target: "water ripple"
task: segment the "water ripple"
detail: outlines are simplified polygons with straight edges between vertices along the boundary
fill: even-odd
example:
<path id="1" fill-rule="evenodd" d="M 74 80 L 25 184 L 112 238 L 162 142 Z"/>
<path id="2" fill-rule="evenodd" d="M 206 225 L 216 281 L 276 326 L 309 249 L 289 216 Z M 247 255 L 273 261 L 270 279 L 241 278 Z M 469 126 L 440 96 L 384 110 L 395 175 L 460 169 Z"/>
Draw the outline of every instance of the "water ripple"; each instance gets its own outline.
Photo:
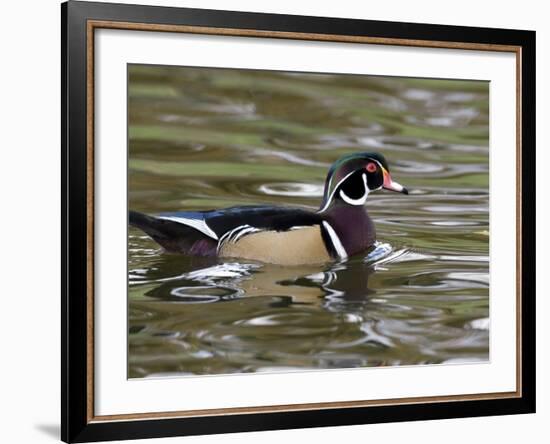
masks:
<path id="1" fill-rule="evenodd" d="M 371 250 L 339 262 L 291 267 L 282 267 L 248 261 L 195 258 L 167 254 L 140 231 L 130 227 L 128 235 L 128 366 L 130 378 L 287 371 L 350 367 L 481 362 L 489 358 L 489 90 L 487 82 L 373 77 L 365 76 L 130 65 L 129 70 L 129 208 L 151 214 L 177 210 L 201 210 L 238 205 L 268 204 L 318 209 L 327 169 L 339 156 L 358 151 L 379 151 L 387 158 L 393 178 L 409 188 L 409 197 L 383 191 L 369 194 L 367 206 L 376 226 L 378 241 Z"/>

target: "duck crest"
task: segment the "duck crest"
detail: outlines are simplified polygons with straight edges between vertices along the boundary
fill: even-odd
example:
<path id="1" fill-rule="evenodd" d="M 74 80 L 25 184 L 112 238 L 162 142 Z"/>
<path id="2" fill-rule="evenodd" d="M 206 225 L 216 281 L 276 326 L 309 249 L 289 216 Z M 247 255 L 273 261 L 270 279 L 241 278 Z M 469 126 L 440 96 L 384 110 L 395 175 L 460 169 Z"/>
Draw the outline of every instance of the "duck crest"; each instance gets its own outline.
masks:
<path id="1" fill-rule="evenodd" d="M 375 243 L 376 235 L 374 224 L 367 211 L 364 206 L 355 206 L 340 204 L 334 204 L 324 214 L 324 218 L 334 230 L 346 252 L 348 256 L 350 256 L 367 249 Z"/>

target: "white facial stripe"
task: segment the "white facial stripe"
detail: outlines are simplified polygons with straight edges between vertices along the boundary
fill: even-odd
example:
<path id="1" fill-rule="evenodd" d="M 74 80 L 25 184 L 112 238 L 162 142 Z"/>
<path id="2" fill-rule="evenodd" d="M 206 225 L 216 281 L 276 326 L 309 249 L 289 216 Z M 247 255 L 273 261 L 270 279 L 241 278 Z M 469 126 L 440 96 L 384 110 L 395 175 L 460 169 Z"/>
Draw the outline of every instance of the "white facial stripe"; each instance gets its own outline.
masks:
<path id="1" fill-rule="evenodd" d="M 327 221 L 323 221 L 323 225 L 329 235 L 334 248 L 338 255 L 341 260 L 347 259 L 348 255 L 341 242 L 338 236 L 332 227 Z"/>
<path id="2" fill-rule="evenodd" d="M 346 195 L 343 190 L 340 190 L 340 197 L 347 203 L 353 205 L 364 205 L 367 199 L 369 193 L 369 189 L 367 185 L 367 180 L 365 172 L 364 174 L 363 172 L 362 177 L 364 185 L 364 190 L 365 190 L 364 194 L 361 198 L 357 199 L 353 199 Z"/>
<path id="3" fill-rule="evenodd" d="M 159 219 L 170 220 L 190 227 L 195 229 L 212 238 L 213 239 L 218 240 L 218 237 L 214 231 L 210 229 L 210 228 L 204 220 L 179 217 L 171 216 L 160 216 Z"/>
<path id="4" fill-rule="evenodd" d="M 363 205 L 365 202 L 370 190 L 367 185 L 366 177 L 363 173 L 363 181 L 364 179 L 366 193 L 362 198 L 356 200 L 352 199 L 340 190 L 340 195 L 344 201 L 349 204 L 356 205 Z M 351 172 L 338 182 L 338 183 L 334 188 L 322 209 L 319 210 L 318 213 L 324 212 L 330 205 L 334 197 L 334 194 L 341 184 L 350 176 L 358 170 Z M 386 169 L 382 165 L 377 159 L 369 159 L 376 162 L 383 171 Z M 330 187 L 332 180 L 331 178 L 327 187 L 331 188 Z M 362 203 L 359 203 L 361 199 Z M 353 202 L 358 202 L 358 203 L 351 203 Z"/>
<path id="5" fill-rule="evenodd" d="M 351 205 L 355 205 L 357 206 L 364 205 L 366 201 L 367 196 L 366 192 L 364 196 L 358 199 L 353 199 L 346 195 L 343 191 L 344 190 L 340 190 L 340 197 L 347 203 Z"/>
<path id="6" fill-rule="evenodd" d="M 328 207 L 332 201 L 334 196 L 334 194 L 341 184 L 351 175 L 356 171 L 353 171 L 348 174 L 341 180 L 339 182 L 335 187 L 329 196 L 329 197 L 326 202 L 322 209 L 317 212 L 319 213 L 324 212 Z M 330 187 L 330 181 L 328 186 Z"/>

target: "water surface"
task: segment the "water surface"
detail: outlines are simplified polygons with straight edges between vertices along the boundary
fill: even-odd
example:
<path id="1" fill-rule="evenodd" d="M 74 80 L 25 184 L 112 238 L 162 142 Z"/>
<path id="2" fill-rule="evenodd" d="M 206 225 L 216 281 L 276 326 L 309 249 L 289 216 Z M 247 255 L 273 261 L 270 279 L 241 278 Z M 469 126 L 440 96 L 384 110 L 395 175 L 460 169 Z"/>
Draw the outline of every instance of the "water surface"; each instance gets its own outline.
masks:
<path id="1" fill-rule="evenodd" d="M 383 191 L 370 194 L 366 204 L 378 230 L 378 245 L 370 251 L 341 263 L 294 267 L 284 267 L 233 259 L 206 259 L 167 254 L 139 230 L 129 228 L 129 378 L 139 377 L 472 362 L 489 359 L 488 83 L 480 82 L 130 65 L 129 70 L 129 208 L 151 214 L 179 210 L 200 210 L 250 204 L 268 204 L 318 209 L 321 200 L 324 180 L 330 164 L 342 155 L 356 151 L 379 151 L 388 159 L 393 177 L 412 191 L 409 196 Z"/>

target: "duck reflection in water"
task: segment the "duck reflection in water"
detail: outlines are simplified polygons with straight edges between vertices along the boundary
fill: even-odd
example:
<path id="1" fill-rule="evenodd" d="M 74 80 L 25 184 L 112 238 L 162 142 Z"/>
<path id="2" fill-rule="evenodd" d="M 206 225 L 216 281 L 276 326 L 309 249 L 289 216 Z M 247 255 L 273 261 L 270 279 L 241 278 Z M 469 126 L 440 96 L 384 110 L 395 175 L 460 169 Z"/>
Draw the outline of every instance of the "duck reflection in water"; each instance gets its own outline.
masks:
<path id="1" fill-rule="evenodd" d="M 154 288 L 147 291 L 144 295 L 153 298 L 171 302 L 190 303 L 222 302 L 244 297 L 272 296 L 274 304 L 282 307 L 294 304 L 310 305 L 332 307 L 342 302 L 366 302 L 368 295 L 373 291 L 368 288 L 368 279 L 374 268 L 361 260 L 357 260 L 327 265 L 324 269 L 318 265 L 310 265 L 287 267 L 268 264 L 228 262 L 206 265 L 204 260 L 199 260 L 203 268 L 197 268 L 198 264 L 196 258 L 188 264 L 190 270 L 172 278 L 158 279 L 154 270 L 166 270 L 166 263 L 150 268 L 150 275 L 143 276 L 146 280 L 162 282 Z"/>

